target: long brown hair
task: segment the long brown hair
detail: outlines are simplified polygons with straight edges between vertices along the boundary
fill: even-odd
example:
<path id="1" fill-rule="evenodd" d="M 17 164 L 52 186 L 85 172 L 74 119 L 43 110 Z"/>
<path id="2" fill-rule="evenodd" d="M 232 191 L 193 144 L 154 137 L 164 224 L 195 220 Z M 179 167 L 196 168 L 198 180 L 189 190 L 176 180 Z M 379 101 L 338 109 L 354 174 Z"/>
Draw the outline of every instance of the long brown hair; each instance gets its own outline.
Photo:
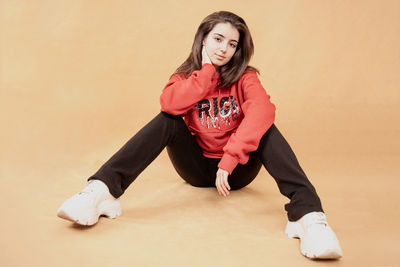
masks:
<path id="1" fill-rule="evenodd" d="M 254 47 L 251 35 L 245 21 L 237 15 L 228 11 L 219 11 L 211 14 L 204 18 L 197 30 L 189 57 L 184 62 L 181 66 L 177 68 L 173 75 L 178 74 L 182 75 L 186 78 L 190 77 L 193 71 L 202 69 L 202 41 L 205 37 L 214 27 L 217 23 L 229 23 L 238 30 L 240 35 L 238 44 L 235 53 L 228 63 L 219 68 L 221 82 L 217 87 L 229 87 L 236 83 L 244 72 L 248 70 L 255 70 L 258 74 L 260 70 L 248 65 L 248 64 L 254 52 Z"/>

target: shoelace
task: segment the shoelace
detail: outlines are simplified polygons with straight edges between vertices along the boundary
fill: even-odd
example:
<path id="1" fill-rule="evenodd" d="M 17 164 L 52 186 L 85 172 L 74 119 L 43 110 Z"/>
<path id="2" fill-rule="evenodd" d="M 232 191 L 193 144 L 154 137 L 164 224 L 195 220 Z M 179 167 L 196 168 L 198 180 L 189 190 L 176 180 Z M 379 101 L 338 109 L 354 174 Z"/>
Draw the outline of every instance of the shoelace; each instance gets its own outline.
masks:
<path id="1" fill-rule="evenodd" d="M 313 214 L 313 216 L 311 216 L 305 221 L 306 227 L 310 227 L 312 225 L 316 224 L 320 224 L 324 226 L 327 226 L 328 224 L 326 220 L 326 218 L 324 214 L 322 213 L 315 213 L 317 214 Z"/>
<path id="2" fill-rule="evenodd" d="M 96 185 L 92 182 L 95 180 L 90 180 L 86 186 L 83 190 L 78 193 L 81 194 L 88 194 L 92 192 L 93 192 L 93 187 Z"/>

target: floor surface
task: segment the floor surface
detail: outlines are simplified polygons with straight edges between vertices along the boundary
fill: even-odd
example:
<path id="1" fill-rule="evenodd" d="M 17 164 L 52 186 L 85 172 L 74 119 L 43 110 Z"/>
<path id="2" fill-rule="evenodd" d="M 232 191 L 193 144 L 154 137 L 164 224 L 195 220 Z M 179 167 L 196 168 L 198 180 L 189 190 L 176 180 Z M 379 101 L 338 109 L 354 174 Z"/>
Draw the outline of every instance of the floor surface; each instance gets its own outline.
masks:
<path id="1" fill-rule="evenodd" d="M 238 191 L 232 191 L 228 197 L 219 196 L 215 188 L 194 188 L 178 177 L 164 151 L 138 178 L 121 198 L 123 213 L 118 219 L 100 218 L 99 223 L 91 227 L 83 227 L 56 217 L 56 210 L 65 199 L 80 190 L 84 185 L 84 176 L 90 174 L 96 164 L 89 159 L 65 159 L 57 164 L 68 166 L 73 161 L 74 168 L 46 166 L 21 168 L 8 164 L 2 171 L 1 189 L 3 218 L 1 222 L 2 237 L 0 242 L 1 250 L 1 261 L 9 266 L 216 266 L 399 266 L 398 256 L 400 235 L 397 227 L 399 216 L 398 175 L 391 170 L 398 159 L 379 160 L 381 170 L 351 168 L 349 162 L 353 165 L 358 161 L 348 159 L 323 168 L 310 164 L 308 174 L 321 197 L 329 223 L 336 233 L 343 249 L 344 257 L 337 261 L 312 261 L 302 256 L 299 251 L 299 240 L 288 238 L 283 232 L 287 221 L 283 206 L 287 201 L 279 192 L 271 176 L 263 169 L 250 185 Z"/>

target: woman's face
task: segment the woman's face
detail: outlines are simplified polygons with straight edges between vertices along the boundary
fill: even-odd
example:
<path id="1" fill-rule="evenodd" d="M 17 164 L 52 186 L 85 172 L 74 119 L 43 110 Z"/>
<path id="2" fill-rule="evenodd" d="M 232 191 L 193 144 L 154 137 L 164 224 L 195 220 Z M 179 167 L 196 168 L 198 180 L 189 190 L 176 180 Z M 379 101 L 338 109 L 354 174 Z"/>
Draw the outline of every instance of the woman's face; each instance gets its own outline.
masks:
<path id="1" fill-rule="evenodd" d="M 217 23 L 214 27 L 203 40 L 203 44 L 210 59 L 213 64 L 218 71 L 220 66 L 227 64 L 234 54 L 239 41 L 240 34 L 239 34 L 238 30 L 229 23 Z"/>

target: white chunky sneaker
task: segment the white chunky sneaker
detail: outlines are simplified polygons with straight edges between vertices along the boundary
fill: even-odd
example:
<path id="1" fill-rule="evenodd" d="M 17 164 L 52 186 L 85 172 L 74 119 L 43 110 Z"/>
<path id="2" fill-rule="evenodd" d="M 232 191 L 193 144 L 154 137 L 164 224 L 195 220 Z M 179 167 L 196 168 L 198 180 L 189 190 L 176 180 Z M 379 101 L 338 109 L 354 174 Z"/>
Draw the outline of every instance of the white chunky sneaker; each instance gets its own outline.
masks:
<path id="1" fill-rule="evenodd" d="M 67 199 L 60 207 L 57 212 L 58 217 L 83 225 L 92 225 L 98 222 L 100 216 L 104 215 L 110 218 L 115 218 L 121 215 L 121 207 L 119 199 L 115 199 L 109 192 L 108 188 L 101 180 L 90 180 L 82 191 Z"/>
<path id="2" fill-rule="evenodd" d="M 337 259 L 342 257 L 342 251 L 337 238 L 335 234 L 327 222 L 325 214 L 322 212 L 310 212 L 297 221 L 293 222 L 289 221 L 286 227 L 286 231 L 285 231 L 289 238 L 300 238 L 300 249 L 302 254 L 307 257 L 313 259 Z"/>

